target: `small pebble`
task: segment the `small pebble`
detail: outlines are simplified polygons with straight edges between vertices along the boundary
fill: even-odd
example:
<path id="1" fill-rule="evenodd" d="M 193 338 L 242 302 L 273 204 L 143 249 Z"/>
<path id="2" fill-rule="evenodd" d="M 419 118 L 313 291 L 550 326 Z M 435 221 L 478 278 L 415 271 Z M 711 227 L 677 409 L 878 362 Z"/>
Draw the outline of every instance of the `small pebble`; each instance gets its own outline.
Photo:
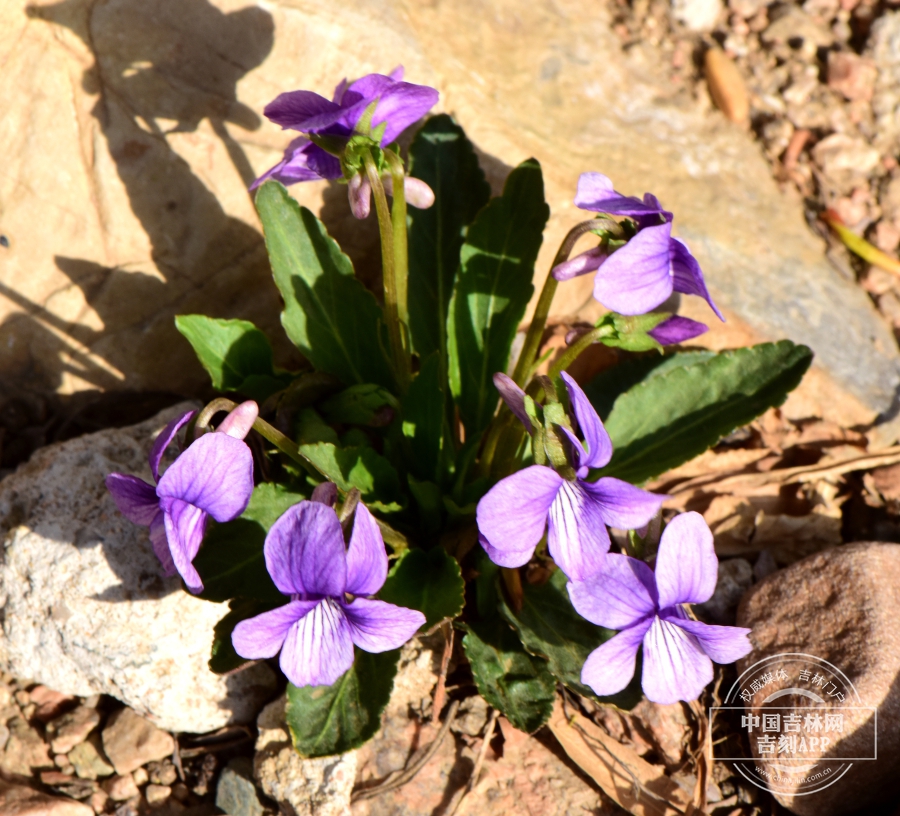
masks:
<path id="1" fill-rule="evenodd" d="M 131 773 L 136 785 L 141 786 L 145 785 L 149 780 L 149 776 L 147 771 L 144 767 L 140 767 Z"/>
<path id="2" fill-rule="evenodd" d="M 144 794 L 147 802 L 151 807 L 156 807 L 161 805 L 168 801 L 172 794 L 172 788 L 168 786 L 162 785 L 149 784 L 145 790 Z"/>
<path id="3" fill-rule="evenodd" d="M 15 691 L 14 698 L 17 704 L 21 707 L 27 706 L 30 701 L 30 697 L 29 692 L 23 690 Z"/>
<path id="4" fill-rule="evenodd" d="M 80 706 L 75 709 L 47 723 L 46 732 L 51 741 L 51 748 L 56 753 L 67 753 L 77 745 L 84 741 L 87 737 L 100 723 L 100 716 L 95 708 Z"/>
<path id="5" fill-rule="evenodd" d="M 183 782 L 178 782 L 172 786 L 171 794 L 173 798 L 181 802 L 183 802 L 187 800 L 190 794 L 189 788 Z"/>
<path id="6" fill-rule="evenodd" d="M 149 774 L 150 782 L 156 785 L 166 786 L 170 786 L 176 782 L 178 777 L 176 767 L 170 762 L 165 760 L 160 762 L 155 762 L 149 763 L 147 767 Z"/>
<path id="7" fill-rule="evenodd" d="M 92 794 L 88 801 L 88 803 L 93 809 L 96 814 L 104 813 L 109 797 L 105 791 L 101 790 L 98 790 Z"/>
<path id="8" fill-rule="evenodd" d="M 39 720 L 46 723 L 58 717 L 67 709 L 72 708 L 78 698 L 58 692 L 39 684 L 29 692 L 31 702 L 37 706 L 34 716 Z"/>
<path id="9" fill-rule="evenodd" d="M 103 788 L 113 801 L 126 801 L 141 794 L 131 774 L 114 776 L 103 783 Z"/>

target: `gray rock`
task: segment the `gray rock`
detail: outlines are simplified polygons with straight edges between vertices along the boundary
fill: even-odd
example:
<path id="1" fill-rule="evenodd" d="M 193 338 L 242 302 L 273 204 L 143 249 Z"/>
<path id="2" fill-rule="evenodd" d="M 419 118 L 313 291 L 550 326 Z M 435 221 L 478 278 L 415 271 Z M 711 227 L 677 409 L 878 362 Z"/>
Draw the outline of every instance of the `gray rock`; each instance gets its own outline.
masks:
<path id="1" fill-rule="evenodd" d="M 93 780 L 111 775 L 116 771 L 103 752 L 102 743 L 99 732 L 89 736 L 87 740 L 75 746 L 67 756 L 74 767 L 76 774 L 80 778 Z"/>
<path id="2" fill-rule="evenodd" d="M 260 800 L 258 791 L 253 780 L 253 761 L 246 757 L 239 757 L 230 761 L 221 773 L 216 790 L 216 806 L 229 816 L 262 816 L 264 808 Z"/>
<path id="3" fill-rule="evenodd" d="M 782 655 L 789 670 L 782 679 L 763 684 L 746 703 L 748 714 L 760 714 L 768 697 L 776 707 L 797 706 L 796 713 L 809 713 L 810 692 L 819 692 L 823 713 L 841 713 L 842 733 L 824 751 L 806 753 L 803 774 L 821 773 L 829 760 L 872 756 L 875 726 L 871 711 L 864 707 L 877 707 L 877 761 L 855 761 L 844 777 L 818 792 L 794 795 L 794 790 L 802 790 L 803 778 L 794 777 L 776 798 L 792 812 L 805 816 L 840 816 L 867 808 L 891 796 L 900 770 L 900 638 L 896 622 L 900 613 L 900 545 L 868 542 L 837 547 L 808 557 L 758 583 L 745 596 L 738 610 L 737 625 L 751 627 L 754 651 L 737 665 L 740 673 L 767 657 Z M 823 677 L 836 681 L 834 685 L 816 685 L 815 677 L 798 677 L 792 666 L 809 655 L 831 664 L 821 669 Z M 759 758 L 757 740 L 749 740 L 757 762 L 776 770 L 786 765 L 777 758 Z M 855 688 L 859 698 L 842 688 L 843 700 L 834 695 L 841 681 L 840 671 Z M 798 686 L 804 695 L 779 696 L 777 692 Z M 840 762 L 831 764 L 832 773 L 840 771 Z M 781 709 L 782 716 L 793 712 Z"/>
<path id="4" fill-rule="evenodd" d="M 3 558 L 0 567 L 0 614 L 4 638 L 0 638 L 0 667 L 14 675 L 31 678 L 64 693 L 85 696 L 102 692 L 116 697 L 168 730 L 206 732 L 233 722 L 249 722 L 274 688 L 274 673 L 262 663 L 227 678 L 212 674 L 207 667 L 213 626 L 228 611 L 225 605 L 211 604 L 184 593 L 177 578 L 163 579 L 145 528 L 134 525 L 120 515 L 102 480 L 111 471 L 132 473 L 150 480 L 146 457 L 153 438 L 169 419 L 188 406 L 180 405 L 132 428 L 106 430 L 42 449 L 25 465 L 0 483 L 0 534 L 3 540 Z"/>
<path id="5" fill-rule="evenodd" d="M 357 755 L 355 751 L 335 756 L 316 759 L 303 759 L 294 750 L 285 720 L 285 696 L 264 707 L 257 721 L 259 732 L 254 760 L 254 773 L 264 793 L 277 802 L 283 812 L 292 816 L 350 816 L 350 797 L 354 785 L 357 767 Z"/>
<path id="6" fill-rule="evenodd" d="M 710 600 L 696 607 L 702 617 L 707 618 L 714 623 L 724 625 L 733 625 L 735 618 L 735 611 L 741 599 L 753 581 L 753 568 L 747 560 L 742 558 L 734 558 L 720 561 L 718 568 L 718 578 L 715 592 Z"/>

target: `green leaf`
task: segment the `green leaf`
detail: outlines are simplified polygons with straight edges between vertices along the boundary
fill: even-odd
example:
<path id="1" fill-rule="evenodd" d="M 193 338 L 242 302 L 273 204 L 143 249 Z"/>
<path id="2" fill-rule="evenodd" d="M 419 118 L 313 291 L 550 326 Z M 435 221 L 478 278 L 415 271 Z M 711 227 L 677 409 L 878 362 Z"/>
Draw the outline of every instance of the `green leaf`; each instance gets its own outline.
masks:
<path id="1" fill-rule="evenodd" d="M 250 661 L 236 653 L 232 644 L 231 635 L 236 625 L 242 621 L 274 608 L 281 604 L 261 602 L 256 600 L 240 598 L 231 601 L 229 605 L 230 611 L 214 626 L 214 638 L 211 653 L 211 657 L 208 664 L 211 671 L 218 674 L 226 674 L 236 670 Z M 288 598 L 282 597 L 282 601 L 286 602 Z"/>
<path id="2" fill-rule="evenodd" d="M 618 397 L 605 424 L 614 445 L 614 453 L 609 465 L 600 472 L 603 476 L 612 476 L 638 484 L 692 459 L 714 445 L 724 436 L 752 420 L 770 408 L 782 404 L 790 391 L 798 385 L 813 359 L 811 349 L 786 340 L 719 353 L 707 358 L 690 357 L 685 365 L 673 361 L 681 355 L 674 355 L 665 367 L 659 366 L 640 382 Z"/>
<path id="3" fill-rule="evenodd" d="M 547 661 L 528 653 L 513 630 L 504 621 L 496 620 L 486 623 L 474 624 L 468 627 L 463 644 L 478 690 L 488 703 L 506 716 L 514 727 L 529 734 L 535 732 L 548 720 L 553 709 L 556 693 L 556 682 L 549 670 Z"/>
<path id="4" fill-rule="evenodd" d="M 461 266 L 455 285 L 448 316 L 448 371 L 452 394 L 458 406 L 468 439 L 476 439 L 488 424 L 496 408 L 499 395 L 491 380 L 494 374 L 507 368 L 511 344 L 533 290 L 532 282 L 535 260 L 542 241 L 542 233 L 550 212 L 545 202 L 541 170 L 537 160 L 528 160 L 511 172 L 501 197 L 493 199 L 478 215 L 469 229 L 460 254 Z"/>
<path id="5" fill-rule="evenodd" d="M 308 497 L 279 485 L 264 483 L 254 489 L 249 505 L 242 516 L 230 522 L 210 525 L 194 563 L 204 583 L 204 589 L 198 596 L 209 601 L 220 602 L 239 597 L 274 603 L 284 602 L 284 596 L 275 586 L 266 569 L 263 553 L 265 537 L 272 524 L 290 507 Z"/>
<path id="6" fill-rule="evenodd" d="M 583 664 L 590 653 L 613 636 L 615 632 L 594 625 L 579 616 L 570 602 L 566 588 L 566 576 L 558 569 L 546 583 L 540 586 L 523 584 L 523 607 L 517 615 L 501 597 L 500 612 L 516 629 L 525 647 L 530 653 L 546 658 L 552 674 L 571 690 L 586 697 L 630 709 L 640 700 L 639 672 L 624 691 L 610 697 L 599 698 L 579 680 Z"/>
<path id="7" fill-rule="evenodd" d="M 447 313 L 454 280 L 459 264 L 464 230 L 490 198 L 490 190 L 471 144 L 460 127 L 446 113 L 430 118 L 417 134 L 410 148 L 410 174 L 426 182 L 435 193 L 435 203 L 428 209 L 409 208 L 409 253 L 408 293 L 411 335 L 414 347 L 422 358 L 436 351 L 446 360 L 446 335 Z"/>
<path id="8" fill-rule="evenodd" d="M 440 484 L 444 478 L 452 452 L 449 448 L 449 430 L 445 410 L 445 395 L 439 355 L 433 354 L 426 358 L 403 400 L 402 431 L 408 443 L 408 468 L 417 478 Z"/>
<path id="9" fill-rule="evenodd" d="M 381 715 L 390 697 L 399 658 L 399 650 L 373 655 L 356 648 L 354 665 L 331 686 L 296 687 L 289 683 L 287 690 L 286 718 L 295 750 L 303 757 L 312 758 L 339 754 L 359 747 L 377 732 L 381 724 Z"/>
<path id="10" fill-rule="evenodd" d="M 290 375 L 276 374 L 273 363 L 273 353 L 268 338 L 249 321 L 233 319 L 229 320 L 212 318 L 202 315 L 179 315 L 175 317 L 176 328 L 191 344 L 199 360 L 210 376 L 214 388 L 221 391 L 236 391 L 261 402 L 272 394 L 286 387 L 290 380 Z"/>
<path id="11" fill-rule="evenodd" d="M 462 611 L 465 587 L 459 565 L 440 545 L 429 550 L 413 549 L 407 551 L 392 568 L 378 596 L 380 600 L 420 611 L 427 617 L 422 629 L 427 630 L 442 620 L 455 618 Z"/>
<path id="12" fill-rule="evenodd" d="M 257 191 L 256 204 L 262 223 L 275 281 L 285 303 L 281 319 L 289 338 L 317 369 L 334 375 L 347 385 L 371 382 L 390 388 L 394 385 L 391 369 L 383 350 L 387 342 L 383 330 L 382 313 L 373 296 L 354 276 L 351 261 L 328 234 L 323 224 L 311 211 L 298 205 L 279 182 L 267 181 Z"/>
<path id="13" fill-rule="evenodd" d="M 325 400 L 318 406 L 324 417 L 329 422 L 334 423 L 376 426 L 387 424 L 384 420 L 385 416 L 383 409 L 387 407 L 398 409 L 399 404 L 395 397 L 382 386 L 368 383 L 354 385 Z"/>

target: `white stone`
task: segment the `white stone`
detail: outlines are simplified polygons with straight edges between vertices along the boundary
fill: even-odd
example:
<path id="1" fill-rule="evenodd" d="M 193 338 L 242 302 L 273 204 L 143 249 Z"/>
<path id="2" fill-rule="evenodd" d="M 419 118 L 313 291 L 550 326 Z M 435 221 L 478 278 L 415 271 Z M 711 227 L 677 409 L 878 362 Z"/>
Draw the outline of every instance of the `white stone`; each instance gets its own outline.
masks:
<path id="1" fill-rule="evenodd" d="M 279 803 L 283 810 L 293 816 L 350 816 L 350 798 L 355 781 L 357 766 L 357 753 L 353 751 L 344 754 L 316 759 L 302 759 L 293 748 L 285 720 L 285 700 L 283 696 L 270 704 L 260 713 L 257 723 L 259 732 L 254 763 L 254 773 L 264 793 Z"/>
<path id="2" fill-rule="evenodd" d="M 696 31 L 708 31 L 715 27 L 716 23 L 724 8 L 722 0 L 673 0 L 672 5 L 674 17 L 685 25 L 688 29 Z"/>
<path id="3" fill-rule="evenodd" d="M 181 589 L 178 577 L 162 579 L 144 527 L 135 526 L 119 513 L 103 482 L 106 475 L 116 470 L 150 479 L 146 457 L 154 437 L 170 418 L 190 407 L 183 403 L 131 428 L 107 430 L 40 449 L 28 463 L 0 483 L 0 533 L 4 554 L 0 566 L 0 615 L 4 637 L 0 639 L 0 667 L 19 677 L 28 678 L 64 693 L 85 696 L 102 692 L 116 697 L 169 731 L 207 732 L 233 722 L 249 722 L 274 689 L 274 673 L 262 663 L 225 678 L 207 669 L 214 624 L 227 613 L 227 606 L 199 600 Z"/>

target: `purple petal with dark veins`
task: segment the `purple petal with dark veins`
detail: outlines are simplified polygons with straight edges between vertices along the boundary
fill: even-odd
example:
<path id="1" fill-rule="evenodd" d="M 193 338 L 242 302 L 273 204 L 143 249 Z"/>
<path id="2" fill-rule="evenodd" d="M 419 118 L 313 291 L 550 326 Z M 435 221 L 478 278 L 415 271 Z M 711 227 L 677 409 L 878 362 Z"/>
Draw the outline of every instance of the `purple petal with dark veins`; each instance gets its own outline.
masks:
<path id="1" fill-rule="evenodd" d="M 670 259 L 670 241 L 671 223 L 666 223 L 641 230 L 622 247 L 612 253 L 597 273 L 594 283 L 594 298 L 608 308 L 626 315 L 637 315 L 647 313 L 663 302 L 671 295 L 673 287 Z"/>
<path id="2" fill-rule="evenodd" d="M 671 264 L 674 290 L 682 293 L 700 296 L 706 301 L 717 316 L 724 322 L 724 317 L 713 301 L 706 286 L 704 277 L 698 263 L 689 250 L 684 242 L 676 238 L 671 238 Z"/>
<path id="3" fill-rule="evenodd" d="M 714 594 L 718 575 L 718 560 L 715 552 L 712 532 L 701 515 L 693 511 L 679 514 L 665 527 L 660 541 L 655 568 L 656 582 L 659 593 L 659 603 L 661 608 L 684 603 L 704 603 Z"/>
<path id="4" fill-rule="evenodd" d="M 346 556 L 347 574 L 345 591 L 353 595 L 373 595 L 381 589 L 387 576 L 388 560 L 382 535 L 377 523 L 366 506 L 359 502 L 354 515 L 353 528 Z"/>
<path id="5" fill-rule="evenodd" d="M 264 659 L 273 657 L 280 651 L 289 631 L 290 627 L 310 612 L 320 601 L 297 601 L 290 602 L 277 608 L 239 622 L 232 631 L 232 643 L 237 654 L 248 659 Z"/>
<path id="6" fill-rule="evenodd" d="M 489 543 L 490 549 L 485 548 L 492 560 L 502 566 L 516 566 L 526 562 L 543 536 L 547 521 L 548 512 L 564 482 L 563 478 L 551 468 L 535 464 L 500 480 L 477 504 L 476 516 L 479 531 Z M 508 553 L 513 563 L 505 558 Z M 525 555 L 525 561 L 520 560 Z"/>
<path id="7" fill-rule="evenodd" d="M 299 687 L 307 686 L 330 685 L 337 681 L 352 666 L 354 657 L 353 643 L 350 633 L 351 629 L 340 604 L 332 598 L 325 598 L 317 603 L 306 615 L 289 628 L 281 652 L 280 667 L 290 682 Z"/>
<path id="8" fill-rule="evenodd" d="M 149 455 L 149 463 L 152 475 L 155 480 L 158 484 L 160 480 L 159 471 L 159 465 L 165 451 L 177 434 L 180 429 L 192 419 L 196 412 L 192 410 L 183 414 L 169 422 L 166 426 L 155 439 Z"/>
<path id="9" fill-rule="evenodd" d="M 191 592 L 196 593 L 203 589 L 202 581 L 192 562 L 200 548 L 206 528 L 208 515 L 198 507 L 178 498 L 164 497 L 159 502 L 164 515 L 165 531 L 173 564 Z"/>
<path id="10" fill-rule="evenodd" d="M 567 372 L 561 372 L 561 377 L 566 385 L 572 408 L 580 430 L 586 444 L 587 452 L 580 456 L 580 467 L 599 468 L 604 466 L 609 462 L 613 452 L 612 442 L 597 412 L 582 389 Z"/>
<path id="11" fill-rule="evenodd" d="M 580 174 L 576 196 L 574 202 L 577 207 L 590 211 L 635 218 L 648 215 L 657 215 L 664 212 L 654 196 L 648 203 L 647 197 L 642 201 L 634 197 L 625 196 L 614 190 L 611 180 L 601 173 L 591 172 Z"/>
<path id="12" fill-rule="evenodd" d="M 548 549 L 555 562 L 570 580 L 583 580 L 589 578 L 600 569 L 610 546 L 610 539 L 603 517 L 602 508 L 590 492 L 584 490 L 584 483 L 580 481 L 571 482 L 564 480 L 549 510 Z"/>
<path id="13" fill-rule="evenodd" d="M 624 530 L 637 529 L 644 526 L 656 515 L 667 496 L 649 492 L 613 477 L 604 477 L 594 482 L 581 482 L 583 489 L 590 494 L 600 509 L 601 516 L 607 525 Z"/>
<path id="14" fill-rule="evenodd" d="M 165 525 L 165 514 L 160 510 L 151 522 L 149 530 L 149 536 L 153 550 L 160 562 L 163 575 L 169 577 L 176 575 L 177 571 L 169 546 Z"/>
<path id="15" fill-rule="evenodd" d="M 493 374 L 493 382 L 503 400 L 512 412 L 524 425 L 527 430 L 532 431 L 532 422 L 525 409 L 525 392 L 507 375 L 501 372 Z"/>
<path id="16" fill-rule="evenodd" d="M 276 99 L 266 105 L 263 112 L 266 117 L 283 128 L 296 130 L 304 133 L 323 129 L 337 123 L 344 113 L 343 106 L 331 101 L 312 91 L 299 90 L 280 94 Z"/>
<path id="17" fill-rule="evenodd" d="M 350 635 L 355 645 L 367 652 L 379 653 L 398 648 L 411 639 L 427 619 L 421 612 L 381 601 L 362 598 L 357 598 L 351 603 L 342 606 L 350 628 Z"/>
<path id="18" fill-rule="evenodd" d="M 288 509 L 271 527 L 264 543 L 264 555 L 268 571 L 278 589 L 285 594 L 318 597 L 326 596 L 342 597 L 347 583 L 346 555 L 342 530 L 334 509 L 318 502 L 302 501 Z"/>
<path id="19" fill-rule="evenodd" d="M 323 177 L 317 172 L 310 168 L 310 156 L 321 150 L 305 137 L 298 137 L 289 144 L 282 160 L 255 180 L 249 189 L 253 190 L 269 179 L 274 179 L 287 186 L 299 182 L 317 180 Z"/>
<path id="20" fill-rule="evenodd" d="M 712 662 L 702 649 L 697 639 L 675 623 L 655 617 L 644 638 L 642 687 L 648 699 L 658 704 L 670 704 L 680 701 L 696 700 L 713 678 Z"/>
<path id="21" fill-rule="evenodd" d="M 745 628 L 730 626 L 718 626 L 680 617 L 670 617 L 664 613 L 661 617 L 680 627 L 696 638 L 704 652 L 715 662 L 721 664 L 729 664 L 749 654 L 753 648 L 748 636 L 753 630 Z"/>
<path id="22" fill-rule="evenodd" d="M 116 473 L 110 473 L 105 480 L 106 486 L 113 498 L 120 512 L 133 523 L 143 525 L 150 525 L 159 511 L 159 501 L 155 488 L 140 478 L 131 475 Z"/>
<path id="23" fill-rule="evenodd" d="M 209 433 L 200 438 L 188 447 L 168 469 L 159 481 L 157 493 L 161 499 L 168 497 L 183 500 L 202 509 L 219 522 L 229 521 L 240 515 L 246 508 L 253 490 L 253 459 L 249 448 L 244 442 L 222 433 Z"/>
<path id="24" fill-rule="evenodd" d="M 651 618 L 631 628 L 625 629 L 593 651 L 584 663 L 581 674 L 581 682 L 590 687 L 599 697 L 615 694 L 623 690 L 634 676 L 637 651 L 652 620 Z"/>
<path id="25" fill-rule="evenodd" d="M 677 344 L 701 335 L 708 331 L 708 325 L 677 315 L 673 315 L 646 333 L 662 346 Z"/>
<path id="26" fill-rule="evenodd" d="M 501 548 L 495 548 L 483 534 L 479 533 L 479 543 L 492 562 L 500 566 L 510 568 L 516 568 L 524 565 L 530 560 L 535 548 L 534 546 L 523 549 L 515 549 L 512 545 L 506 544 Z"/>
<path id="27" fill-rule="evenodd" d="M 656 589 L 652 570 L 643 561 L 623 555 L 610 553 L 606 557 L 599 570 L 587 580 L 569 582 L 568 587 L 569 596 L 576 611 L 583 617 L 596 625 L 614 629 L 621 629 L 633 626 L 658 610 Z"/>

